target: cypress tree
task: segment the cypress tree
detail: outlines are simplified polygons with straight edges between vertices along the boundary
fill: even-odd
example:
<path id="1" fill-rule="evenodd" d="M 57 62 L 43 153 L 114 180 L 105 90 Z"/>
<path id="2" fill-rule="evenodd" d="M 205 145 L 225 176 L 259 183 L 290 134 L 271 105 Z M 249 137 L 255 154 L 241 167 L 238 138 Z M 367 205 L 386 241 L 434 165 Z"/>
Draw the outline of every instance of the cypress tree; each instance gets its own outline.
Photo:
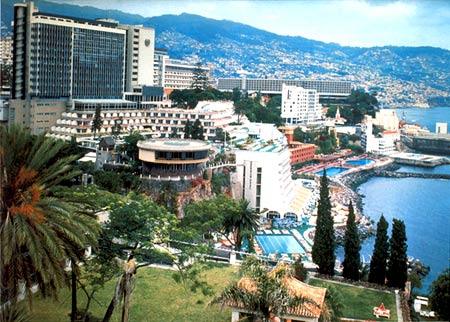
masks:
<path id="1" fill-rule="evenodd" d="M 390 241 L 390 254 L 388 263 L 387 278 L 389 286 L 401 289 L 404 289 L 407 278 L 407 240 L 406 236 L 405 225 L 403 221 L 397 219 L 393 219 L 392 233 Z"/>
<path id="2" fill-rule="evenodd" d="M 203 140 L 204 140 L 204 136 L 203 133 L 204 129 L 199 119 L 196 119 L 191 129 L 191 135 L 192 139 Z"/>
<path id="3" fill-rule="evenodd" d="M 382 214 L 377 225 L 376 239 L 375 240 L 374 249 L 370 264 L 369 282 L 384 285 L 386 277 L 387 261 L 389 254 L 389 242 L 387 233 L 388 227 L 388 223 Z"/>
<path id="4" fill-rule="evenodd" d="M 192 125 L 189 119 L 188 119 L 185 124 L 184 131 L 184 139 L 188 139 L 192 137 Z"/>
<path id="5" fill-rule="evenodd" d="M 320 197 L 318 203 L 318 211 L 315 235 L 314 240 L 314 244 L 312 248 L 312 256 L 313 262 L 317 264 L 319 273 L 332 276 L 334 275 L 335 255 L 335 240 L 333 223 L 333 219 L 331 215 L 331 204 L 329 194 L 328 181 L 325 168 L 321 179 L 320 190 Z"/>
<path id="6" fill-rule="evenodd" d="M 94 116 L 92 123 L 92 131 L 94 134 L 94 140 L 95 138 L 96 132 L 99 132 L 101 128 L 102 125 L 101 108 L 99 104 L 96 108 Z"/>
<path id="7" fill-rule="evenodd" d="M 348 279 L 355 280 L 359 280 L 360 256 L 360 251 L 361 247 L 358 232 L 357 226 L 355 220 L 355 215 L 353 206 L 350 200 L 348 219 L 347 217 L 346 230 L 344 240 L 344 247 L 345 255 L 343 265 L 343 276 Z"/>

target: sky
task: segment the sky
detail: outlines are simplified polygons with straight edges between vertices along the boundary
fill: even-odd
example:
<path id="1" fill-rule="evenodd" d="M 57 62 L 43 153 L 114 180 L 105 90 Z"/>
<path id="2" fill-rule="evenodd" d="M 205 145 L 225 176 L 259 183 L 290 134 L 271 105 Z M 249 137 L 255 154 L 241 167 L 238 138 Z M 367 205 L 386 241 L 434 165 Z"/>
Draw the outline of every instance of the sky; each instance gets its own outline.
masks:
<path id="1" fill-rule="evenodd" d="M 450 0 L 317 0 L 313 1 L 303 0 L 252 0 L 248 1 L 240 0 L 51 0 L 58 2 L 93 6 L 103 9 L 113 9 L 136 14 L 146 17 L 159 16 L 165 14 L 174 14 L 189 13 L 220 20 L 224 19 L 242 23 L 281 35 L 299 36 L 320 41 L 337 43 L 343 45 L 364 47 L 393 45 L 398 46 L 431 46 L 444 48 L 450 50 Z"/>

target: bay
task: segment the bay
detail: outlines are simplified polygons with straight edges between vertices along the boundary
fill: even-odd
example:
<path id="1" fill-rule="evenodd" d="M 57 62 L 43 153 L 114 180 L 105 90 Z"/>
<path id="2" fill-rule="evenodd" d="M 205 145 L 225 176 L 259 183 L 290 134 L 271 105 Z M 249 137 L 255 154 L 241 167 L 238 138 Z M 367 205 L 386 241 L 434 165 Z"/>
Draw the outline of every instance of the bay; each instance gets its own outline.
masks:
<path id="1" fill-rule="evenodd" d="M 430 285 L 445 268 L 449 267 L 450 245 L 450 180 L 413 178 L 387 178 L 375 177 L 360 186 L 357 191 L 363 195 L 363 210 L 365 215 L 369 217 L 377 223 L 382 213 L 391 227 L 393 218 L 401 219 L 405 222 L 408 248 L 407 255 L 419 259 L 426 265 L 430 266 L 430 273 L 423 281 L 422 292 L 427 293 Z M 360 254 L 368 261 L 372 254 L 375 237 L 373 236 L 364 241 Z M 450 173 L 450 169 L 445 166 L 435 168 L 436 173 Z M 420 173 L 420 168 L 414 170 Z"/>
<path id="2" fill-rule="evenodd" d="M 426 126 L 431 132 L 435 132 L 435 126 L 436 122 L 443 122 L 448 124 L 450 130 L 450 107 L 433 107 L 428 109 L 422 108 L 399 108 L 395 109 L 397 115 L 400 120 L 404 117 L 406 122 L 410 123 L 419 124 L 423 127 Z"/>

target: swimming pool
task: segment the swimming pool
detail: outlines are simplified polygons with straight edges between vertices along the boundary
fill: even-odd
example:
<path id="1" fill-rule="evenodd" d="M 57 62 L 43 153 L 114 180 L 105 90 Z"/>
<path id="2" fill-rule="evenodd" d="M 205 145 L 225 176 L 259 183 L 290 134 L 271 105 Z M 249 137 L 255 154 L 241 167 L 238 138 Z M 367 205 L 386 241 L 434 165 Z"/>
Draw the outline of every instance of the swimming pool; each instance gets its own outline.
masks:
<path id="1" fill-rule="evenodd" d="M 259 244 L 262 248 L 265 254 L 271 254 L 275 253 L 275 252 L 279 254 L 283 253 L 288 254 L 305 254 L 305 251 L 293 235 L 256 235 L 256 238 Z"/>
<path id="2" fill-rule="evenodd" d="M 326 169 L 327 175 L 328 177 L 332 177 L 344 172 L 348 171 L 349 169 L 338 167 L 331 167 Z M 316 172 L 316 174 L 321 175 L 323 175 L 323 170 Z"/>
<path id="3" fill-rule="evenodd" d="M 361 159 L 359 160 L 352 160 L 346 161 L 346 164 L 353 165 L 361 166 L 362 165 L 366 165 L 374 163 L 374 161 L 370 159 Z"/>

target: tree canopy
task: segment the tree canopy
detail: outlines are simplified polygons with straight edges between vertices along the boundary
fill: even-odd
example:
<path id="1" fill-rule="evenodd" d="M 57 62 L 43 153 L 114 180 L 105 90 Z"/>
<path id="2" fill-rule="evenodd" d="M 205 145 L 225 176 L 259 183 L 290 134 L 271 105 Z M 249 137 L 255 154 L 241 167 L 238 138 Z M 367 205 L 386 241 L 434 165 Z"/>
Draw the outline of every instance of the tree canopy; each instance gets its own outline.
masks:
<path id="1" fill-rule="evenodd" d="M 377 224 L 376 238 L 375 241 L 373 253 L 370 264 L 369 282 L 384 285 L 386 277 L 387 266 L 387 262 L 389 255 L 389 242 L 387 233 L 388 227 L 388 223 L 385 219 L 382 214 Z"/>
<path id="2" fill-rule="evenodd" d="M 250 122 L 258 122 L 275 124 L 276 126 L 280 126 L 283 124 L 281 116 L 281 110 L 277 104 L 279 100 L 276 96 L 270 100 L 266 106 L 260 105 L 261 98 L 262 97 L 258 96 L 254 98 L 242 98 L 234 103 L 234 111 L 237 116 L 238 114 L 238 120 L 243 114 L 247 117 Z"/>
<path id="3" fill-rule="evenodd" d="M 442 272 L 432 284 L 430 288 L 430 300 L 432 309 L 436 312 L 441 320 L 446 321 L 450 321 L 450 312 L 448 308 L 450 301 L 450 269 L 448 268 Z"/>
<path id="4" fill-rule="evenodd" d="M 327 128 L 305 132 L 299 127 L 294 130 L 294 140 L 305 143 L 311 143 L 316 145 L 318 149 L 318 153 L 328 154 L 334 152 L 338 147 L 336 137 L 333 131 Z"/>
<path id="5" fill-rule="evenodd" d="M 138 269 L 143 266 L 149 265 L 155 261 L 155 256 L 158 252 L 154 246 L 158 244 L 167 244 L 169 236 L 170 226 L 177 224 L 175 215 L 168 213 L 164 208 L 159 206 L 145 196 L 132 193 L 125 198 L 117 200 L 111 203 L 109 218 L 105 224 L 99 244 L 101 248 L 100 253 L 103 257 L 103 261 L 107 261 L 116 260 L 122 265 L 122 274 L 116 284 L 115 291 L 104 317 L 103 321 L 109 321 L 115 308 L 123 301 L 122 314 L 122 321 L 127 322 L 129 317 L 130 300 L 133 289 L 132 284 L 136 277 Z M 167 252 L 165 256 L 172 257 Z"/>
<path id="6" fill-rule="evenodd" d="M 183 108 L 188 108 L 192 109 L 196 107 L 199 101 L 211 100 L 212 101 L 227 100 L 231 100 L 232 94 L 227 92 L 223 92 L 211 87 L 204 89 L 193 89 L 173 90 L 169 96 L 169 98 L 173 103 L 176 107 Z"/>
<path id="7" fill-rule="evenodd" d="M 223 221 L 223 228 L 226 234 L 232 234 L 234 242 L 235 247 L 237 250 L 241 250 L 243 241 L 246 240 L 250 251 L 253 249 L 253 239 L 257 228 L 259 224 L 259 216 L 255 209 L 249 207 L 249 202 L 243 199 L 238 201 L 227 211 Z"/>
<path id="8" fill-rule="evenodd" d="M 254 235 L 259 223 L 259 216 L 254 209 L 250 208 L 247 200 L 235 200 L 225 195 L 219 195 L 211 200 L 204 200 L 187 205 L 184 209 L 184 216 L 177 227 L 172 230 L 175 239 L 198 243 L 201 242 L 209 242 L 214 234 L 220 234 L 230 240 L 237 250 L 241 249 L 243 241 L 246 240 L 249 247 L 252 247 Z"/>
<path id="9" fill-rule="evenodd" d="M 46 137 L 44 133 L 35 137 L 29 130 L 17 127 L 9 128 L 1 126 L 0 145 L 1 187 L 0 238 L 0 268 L 2 301 L 15 301 L 20 293 L 21 283 L 28 300 L 32 302 L 31 289 L 36 284 L 40 293 L 44 296 L 56 295 L 58 291 L 68 280 L 68 273 L 65 269 L 66 260 L 80 261 L 84 254 L 84 248 L 95 245 L 100 228 L 93 214 L 93 209 L 89 200 L 76 197 L 71 189 L 60 186 L 63 181 L 68 181 L 81 173 L 73 169 L 73 162 L 79 156 L 61 156 L 65 142 Z"/>
<path id="10" fill-rule="evenodd" d="M 346 226 L 346 230 L 344 238 L 344 250 L 343 273 L 344 278 L 355 280 L 359 280 L 359 270 L 361 265 L 360 258 L 360 250 L 361 248 L 357 225 L 356 226 L 354 210 L 351 200 L 349 206 L 349 211 Z"/>
<path id="11" fill-rule="evenodd" d="M 294 295 L 284 282 L 288 278 L 292 277 L 292 267 L 287 264 L 281 265 L 277 267 L 271 272 L 268 271 L 266 263 L 254 256 L 247 256 L 242 263 L 240 272 L 243 277 L 240 282 L 232 282 L 219 296 L 214 299 L 213 303 L 219 303 L 223 305 L 230 305 L 230 303 L 240 303 L 245 309 L 249 311 L 249 315 L 261 319 L 266 322 L 273 321 L 277 316 L 278 318 L 287 313 L 289 308 L 295 307 L 307 302 L 313 305 L 317 305 L 302 297 Z"/>
<path id="12" fill-rule="evenodd" d="M 110 211 L 109 220 L 105 223 L 103 231 L 103 241 L 108 244 L 102 247 L 109 247 L 115 256 L 126 259 L 130 251 L 133 251 L 137 259 L 141 262 L 146 262 L 150 257 L 149 253 L 155 243 L 163 243 L 167 242 L 169 234 L 169 227 L 176 224 L 176 219 L 175 215 L 168 213 L 165 208 L 158 205 L 145 196 L 131 193 L 123 200 L 114 201 L 110 206 Z M 120 243 L 116 243 L 115 239 L 119 239 Z"/>
<path id="13" fill-rule="evenodd" d="M 393 219 L 393 223 L 391 236 L 390 241 L 390 254 L 388 263 L 387 278 L 389 286 L 394 287 L 401 289 L 404 289 L 407 278 L 407 242 L 405 227 L 403 220 Z"/>
<path id="14" fill-rule="evenodd" d="M 374 117 L 375 116 L 375 112 L 378 106 L 378 102 L 375 92 L 368 93 L 362 90 L 352 90 L 352 91 L 348 98 L 346 99 L 345 106 L 339 106 L 341 116 L 347 119 L 347 124 L 356 124 L 361 122 L 366 114 L 370 115 Z M 334 117 L 336 113 L 337 106 L 333 106 L 328 109 L 326 116 L 329 117 Z"/>
<path id="15" fill-rule="evenodd" d="M 318 272 L 322 274 L 333 276 L 334 274 L 335 258 L 335 239 L 333 223 L 333 219 L 331 215 L 331 205 L 328 184 L 328 180 L 325 169 L 320 182 L 320 195 L 317 208 L 318 209 L 316 227 L 314 239 L 314 243 L 312 249 L 312 258 L 314 263 L 318 265 Z"/>
<path id="16" fill-rule="evenodd" d="M 101 128 L 103 123 L 101 115 L 101 109 L 100 105 L 97 105 L 92 123 L 92 128 L 91 126 L 92 131 L 94 134 L 94 139 L 95 137 L 96 133 L 100 131 Z"/>

